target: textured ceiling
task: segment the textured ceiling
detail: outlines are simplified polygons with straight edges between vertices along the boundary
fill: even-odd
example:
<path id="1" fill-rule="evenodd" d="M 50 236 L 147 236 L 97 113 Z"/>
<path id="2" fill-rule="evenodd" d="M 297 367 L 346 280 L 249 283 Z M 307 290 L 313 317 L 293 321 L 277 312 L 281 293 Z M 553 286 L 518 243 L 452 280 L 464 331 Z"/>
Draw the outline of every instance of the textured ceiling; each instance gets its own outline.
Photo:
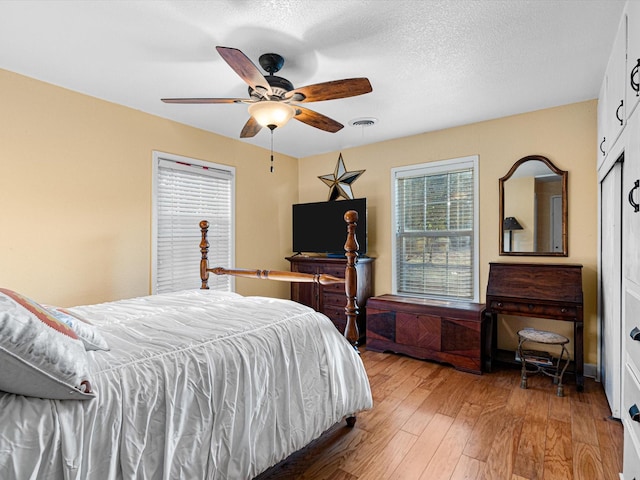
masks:
<path id="1" fill-rule="evenodd" d="M 310 0 L 110 1 L 0 0 L 0 67 L 60 86 L 236 139 L 248 116 L 246 105 L 173 105 L 160 102 L 160 97 L 247 97 L 247 86 L 215 52 L 215 45 L 239 48 L 257 65 L 261 53 L 275 52 L 284 56 L 285 64 L 279 74 L 298 86 L 351 77 L 367 76 L 372 83 L 372 94 L 305 105 L 346 125 L 338 134 L 327 133 L 293 120 L 274 133 L 274 150 L 298 158 L 459 125 L 596 98 L 624 4 L 622 0 Z M 269 149 L 270 140 L 267 128 L 246 141 Z M 379 123 L 370 127 L 351 127 L 347 122 L 360 117 L 376 117 Z"/>

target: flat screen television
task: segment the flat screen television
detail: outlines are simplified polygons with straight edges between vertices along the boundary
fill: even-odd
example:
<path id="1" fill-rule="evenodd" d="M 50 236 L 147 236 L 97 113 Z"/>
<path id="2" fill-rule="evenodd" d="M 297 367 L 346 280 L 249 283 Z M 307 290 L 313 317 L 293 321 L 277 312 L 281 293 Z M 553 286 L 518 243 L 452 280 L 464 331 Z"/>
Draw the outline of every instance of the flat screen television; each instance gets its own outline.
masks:
<path id="1" fill-rule="evenodd" d="M 358 253 L 363 256 L 367 251 L 367 209 L 366 198 L 297 204 L 293 204 L 293 251 L 297 253 L 323 253 L 331 255 L 344 255 L 344 245 L 346 240 L 347 226 L 343 215 L 349 210 L 354 210 L 358 212 L 358 220 L 356 230 L 356 236 L 359 246 Z"/>

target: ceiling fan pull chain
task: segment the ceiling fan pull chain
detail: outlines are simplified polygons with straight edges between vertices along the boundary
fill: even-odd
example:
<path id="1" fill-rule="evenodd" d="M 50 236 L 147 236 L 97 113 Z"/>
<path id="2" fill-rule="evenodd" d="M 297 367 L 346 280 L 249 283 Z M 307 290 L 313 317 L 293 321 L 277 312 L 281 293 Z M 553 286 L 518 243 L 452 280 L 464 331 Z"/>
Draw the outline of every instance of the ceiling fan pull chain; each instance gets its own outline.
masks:
<path id="1" fill-rule="evenodd" d="M 271 162 L 270 169 L 270 173 L 273 173 L 274 169 L 274 165 L 273 146 L 273 129 L 270 129 L 271 141 L 271 154 L 270 158 Z"/>

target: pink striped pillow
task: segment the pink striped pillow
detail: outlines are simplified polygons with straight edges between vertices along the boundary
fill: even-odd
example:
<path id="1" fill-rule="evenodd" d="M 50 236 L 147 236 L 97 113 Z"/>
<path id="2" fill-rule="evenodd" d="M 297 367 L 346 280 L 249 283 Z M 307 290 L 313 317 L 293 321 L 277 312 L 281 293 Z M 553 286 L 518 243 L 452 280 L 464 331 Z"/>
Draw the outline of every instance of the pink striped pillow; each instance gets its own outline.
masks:
<path id="1" fill-rule="evenodd" d="M 29 298 L 11 290 L 0 288 L 0 377 L 0 390 L 21 395 L 55 399 L 86 399 L 95 397 L 90 387 L 88 359 L 83 344 L 70 326 L 53 316 L 43 307 Z"/>

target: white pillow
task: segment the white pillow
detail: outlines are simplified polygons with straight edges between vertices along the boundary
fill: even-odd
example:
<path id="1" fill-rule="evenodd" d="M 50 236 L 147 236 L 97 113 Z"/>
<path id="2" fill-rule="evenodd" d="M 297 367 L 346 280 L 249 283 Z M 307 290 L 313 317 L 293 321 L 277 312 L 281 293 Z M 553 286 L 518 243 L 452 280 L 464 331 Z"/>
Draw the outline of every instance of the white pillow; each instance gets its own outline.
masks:
<path id="1" fill-rule="evenodd" d="M 63 308 L 46 306 L 48 312 L 62 322 L 68 325 L 75 333 L 82 342 L 86 350 L 103 350 L 108 351 L 109 347 L 106 341 L 96 327 L 91 324 L 86 320 L 73 312 Z"/>
<path id="2" fill-rule="evenodd" d="M 21 395 L 55 399 L 89 399 L 95 397 L 89 382 L 89 366 L 86 352 L 82 343 L 71 328 L 57 319 L 35 302 L 11 290 L 0 288 L 0 390 Z"/>

